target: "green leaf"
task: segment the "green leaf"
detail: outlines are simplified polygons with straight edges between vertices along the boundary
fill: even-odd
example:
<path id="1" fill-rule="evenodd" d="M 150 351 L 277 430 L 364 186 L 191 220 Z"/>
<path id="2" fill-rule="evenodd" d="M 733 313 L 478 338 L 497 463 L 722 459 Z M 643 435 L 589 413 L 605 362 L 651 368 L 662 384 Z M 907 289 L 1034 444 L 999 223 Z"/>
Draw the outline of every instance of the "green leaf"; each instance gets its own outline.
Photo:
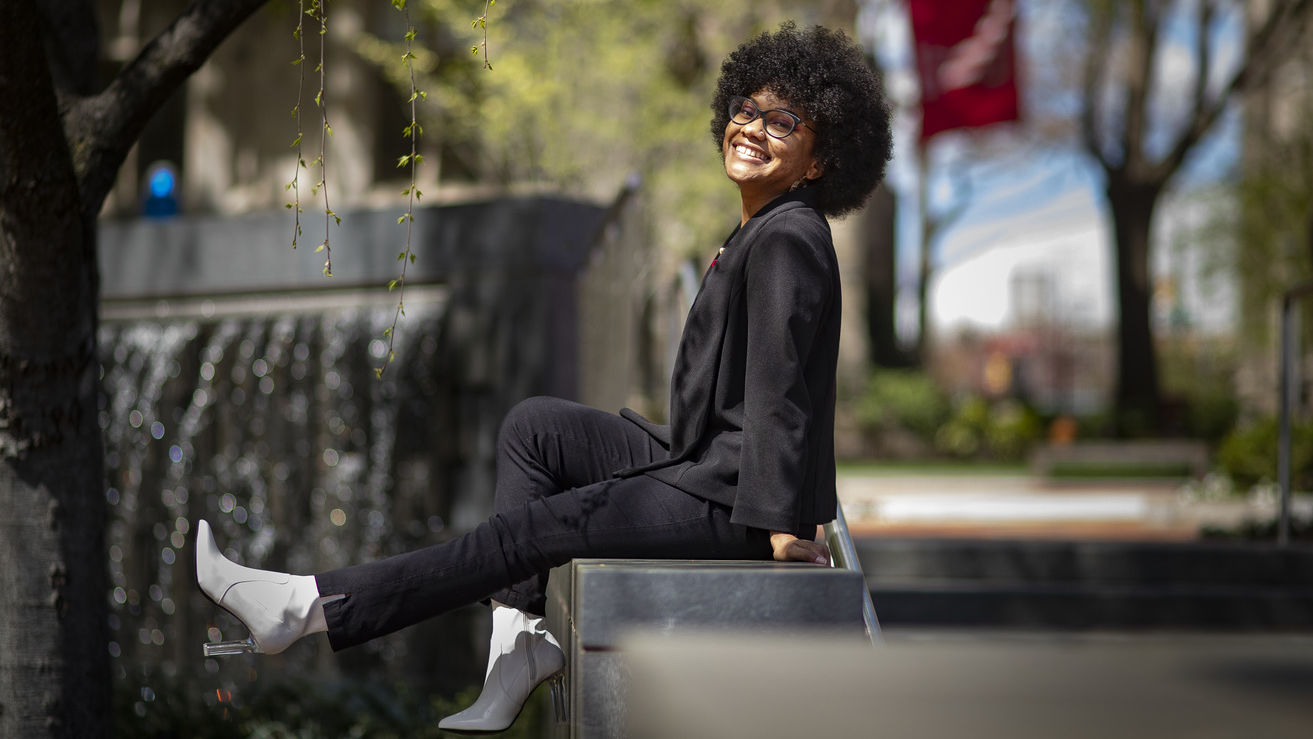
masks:
<path id="1" fill-rule="evenodd" d="M 391 292 L 396 288 L 398 284 L 398 280 L 394 279 L 389 281 L 388 286 L 388 291 Z M 384 330 L 384 336 L 389 336 L 391 332 L 391 328 Z"/>
<path id="2" fill-rule="evenodd" d="M 400 225 L 404 223 L 406 219 L 406 217 L 403 213 L 403 215 L 398 217 L 397 220 L 397 224 Z"/>
<path id="3" fill-rule="evenodd" d="M 326 246 L 326 242 L 319 244 L 315 250 L 316 254 L 324 251 Z"/>
<path id="4" fill-rule="evenodd" d="M 409 256 L 409 260 L 411 264 L 414 264 L 416 259 L 416 255 L 412 252 Z"/>

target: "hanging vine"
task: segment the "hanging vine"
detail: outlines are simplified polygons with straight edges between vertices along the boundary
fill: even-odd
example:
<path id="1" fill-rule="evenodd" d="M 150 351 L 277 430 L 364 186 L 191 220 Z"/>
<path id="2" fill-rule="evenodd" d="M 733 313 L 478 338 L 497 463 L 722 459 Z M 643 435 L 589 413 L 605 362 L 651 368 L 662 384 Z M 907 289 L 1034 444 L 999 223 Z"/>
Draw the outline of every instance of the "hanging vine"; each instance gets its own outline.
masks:
<path id="1" fill-rule="evenodd" d="M 409 106 L 410 120 L 402 135 L 410 141 L 410 152 L 399 157 L 397 167 L 409 169 L 410 181 L 402 194 L 407 197 L 407 211 L 398 218 L 398 224 L 403 224 L 406 228 L 404 247 L 398 254 L 397 260 L 401 263 L 400 275 L 389 282 L 388 289 L 398 291 L 397 305 L 391 325 L 384 331 L 387 347 L 383 364 L 374 370 L 380 379 L 386 367 L 395 359 L 394 347 L 396 328 L 400 317 L 404 315 L 404 296 L 407 267 L 416 260 L 412 245 L 412 236 L 415 206 L 422 194 L 417 185 L 417 168 L 424 158 L 418 151 L 418 140 L 423 131 L 417 116 L 418 100 L 427 99 L 426 93 L 417 88 L 414 64 L 416 57 L 412 48 L 417 33 L 411 22 L 407 0 L 392 0 L 394 7 L 405 15 L 407 29 L 403 39 L 405 44 L 402 60 L 408 74 L 410 85 Z"/>
<path id="2" fill-rule="evenodd" d="M 302 232 L 301 173 L 311 166 L 318 166 L 319 179 L 311 188 L 311 198 L 322 193 L 325 219 L 324 239 L 315 250 L 325 254 L 323 272 L 326 277 L 333 276 L 329 233 L 332 225 L 340 225 L 341 219 L 331 208 L 327 188 L 327 142 L 333 131 L 328 119 L 326 101 L 326 72 L 327 0 L 298 0 L 298 23 L 293 35 L 298 44 L 297 55 L 292 64 L 298 67 L 297 103 L 292 107 L 292 116 L 296 123 L 296 132 L 292 145 L 296 153 L 296 168 L 292 179 L 284 187 L 293 194 L 286 207 L 294 212 L 293 248 L 297 247 Z M 382 365 L 375 368 L 376 375 L 381 378 L 386 368 L 395 358 L 395 337 L 399 319 L 405 315 L 404 295 L 407 282 L 407 267 L 416 261 L 412 238 L 415 209 L 423 194 L 418 187 L 418 167 L 424 158 L 419 152 L 419 137 L 424 133 L 418 117 L 418 104 L 428 96 L 417 84 L 415 43 L 417 32 L 412 22 L 407 0 L 391 0 L 395 9 L 404 14 L 406 28 L 402 61 L 411 91 L 408 100 L 410 120 L 403 130 L 403 137 L 409 140 L 409 151 L 398 158 L 397 167 L 408 170 L 409 182 L 402 194 L 407 197 L 407 209 L 396 221 L 406 229 L 403 245 L 396 259 L 401 265 L 400 273 L 388 283 L 388 292 L 397 291 L 397 304 L 391 324 L 383 333 L 387 346 Z M 319 56 L 315 71 L 319 73 L 319 89 L 313 99 L 320 112 L 322 131 L 319 154 L 308 165 L 304 157 L 304 134 L 302 118 L 306 55 L 304 38 L 306 17 L 319 23 Z M 488 14 L 496 0 L 486 0 L 483 13 L 472 21 L 471 27 L 482 30 L 482 42 L 471 47 L 475 55 L 482 51 L 484 69 L 491 70 L 487 34 Z"/>
<path id="3" fill-rule="evenodd" d="M 298 42 L 298 54 L 292 63 L 298 70 L 298 81 L 296 101 L 291 114 L 296 123 L 296 134 L 291 145 L 296 151 L 296 162 L 294 176 L 284 188 L 293 192 L 293 200 L 285 206 L 294 211 L 294 231 L 292 239 L 292 249 L 297 248 L 302 229 L 300 217 L 303 212 L 300 202 L 300 175 L 302 170 L 306 168 L 302 147 L 303 137 L 303 128 L 300 114 L 303 100 L 305 51 L 303 33 L 306 14 L 303 0 L 298 1 L 298 24 L 292 35 Z"/>
<path id="4" fill-rule="evenodd" d="M 327 0 L 311 0 L 310 16 L 319 22 L 319 61 L 316 69 L 319 73 L 319 89 L 314 100 L 321 113 L 322 133 L 320 140 L 320 151 L 314 162 L 319 166 L 320 178 L 311 191 L 313 196 L 322 191 L 324 207 L 325 223 L 324 241 L 316 248 L 316 253 L 323 252 L 325 256 L 323 274 L 327 277 L 332 277 L 332 266 L 330 240 L 330 227 L 333 223 L 340 224 L 341 220 L 331 208 L 326 184 L 327 176 L 326 160 L 327 142 L 332 135 L 332 128 L 328 120 L 326 102 L 326 59 L 325 48 L 327 32 L 327 15 L 326 10 Z"/>
<path id="5" fill-rule="evenodd" d="M 296 151 L 296 164 L 293 178 L 284 188 L 293 192 L 293 200 L 285 205 L 294 212 L 294 230 L 291 247 L 297 248 L 302 231 L 301 216 L 304 212 L 301 203 L 301 172 L 307 168 L 303 148 L 304 134 L 302 118 L 305 77 L 304 70 L 306 59 L 304 36 L 306 16 L 319 23 L 319 56 L 315 71 L 319 73 L 319 89 L 314 98 L 315 104 L 320 113 L 322 131 L 319 154 L 310 164 L 319 167 L 319 180 L 311 187 L 311 198 L 322 193 L 325 222 L 324 238 L 315 251 L 325 253 L 323 275 L 332 277 L 330 226 L 341 222 L 340 217 L 332 210 L 326 185 L 327 175 L 326 163 L 327 141 L 333 132 L 327 116 L 326 99 L 326 55 L 325 51 L 327 31 L 326 0 L 308 0 L 298 0 L 298 23 L 293 35 L 298 45 L 297 55 L 292 64 L 298 68 L 298 85 L 296 102 L 292 109 L 292 116 L 296 123 L 296 133 L 291 146 Z"/>
<path id="6" fill-rule="evenodd" d="M 488 48 L 487 26 L 489 10 L 495 4 L 495 0 L 486 0 L 483 14 L 472 21 L 472 28 L 482 29 L 482 39 L 481 43 L 473 46 L 471 50 L 476 56 L 482 49 L 483 55 L 483 67 L 491 72 L 492 66 L 489 59 Z"/>

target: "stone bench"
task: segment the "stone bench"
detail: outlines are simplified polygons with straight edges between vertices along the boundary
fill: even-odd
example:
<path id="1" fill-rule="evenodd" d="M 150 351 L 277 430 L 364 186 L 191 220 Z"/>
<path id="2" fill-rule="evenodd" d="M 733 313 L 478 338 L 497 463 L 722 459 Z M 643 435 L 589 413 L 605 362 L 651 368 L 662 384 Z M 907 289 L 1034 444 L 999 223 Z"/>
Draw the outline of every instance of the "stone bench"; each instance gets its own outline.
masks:
<path id="1" fill-rule="evenodd" d="M 1062 444 L 1045 444 L 1036 449 L 1030 459 L 1030 468 L 1034 474 L 1044 477 L 1054 477 L 1063 473 L 1079 475 L 1081 471 L 1105 474 L 1121 472 L 1129 476 L 1147 473 L 1157 476 L 1178 471 L 1184 476 L 1202 477 L 1209 471 L 1210 461 L 1206 444 L 1200 441 L 1184 439 L 1146 439 L 1142 440 L 1085 441 Z"/>
<path id="2" fill-rule="evenodd" d="M 547 623 L 566 653 L 567 721 L 558 727 L 558 736 L 614 739 L 626 735 L 629 675 L 623 646 L 628 635 L 637 634 L 676 637 L 721 632 L 731 639 L 761 631 L 763 638 L 788 633 L 848 635 L 858 647 L 870 644 L 869 628 L 863 609 L 869 599 L 860 569 L 827 568 L 809 564 L 741 561 L 579 559 L 552 571 L 548 591 Z"/>

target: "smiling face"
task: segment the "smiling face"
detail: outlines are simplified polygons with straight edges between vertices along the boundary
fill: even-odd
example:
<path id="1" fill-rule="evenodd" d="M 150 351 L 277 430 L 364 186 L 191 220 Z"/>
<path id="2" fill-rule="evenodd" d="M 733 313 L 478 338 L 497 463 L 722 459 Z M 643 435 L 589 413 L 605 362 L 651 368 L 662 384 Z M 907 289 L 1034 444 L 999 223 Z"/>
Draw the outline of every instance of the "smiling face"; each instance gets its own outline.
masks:
<path id="1" fill-rule="evenodd" d="M 802 118 L 804 125 L 797 126 L 786 138 L 778 139 L 768 135 L 762 117 L 743 125 L 730 121 L 726 127 L 722 144 L 726 175 L 740 187 L 744 222 L 759 209 L 804 179 L 817 179 L 823 171 L 813 154 L 815 133 L 808 119 L 766 88 L 749 95 L 761 110 L 781 109 L 790 111 Z"/>

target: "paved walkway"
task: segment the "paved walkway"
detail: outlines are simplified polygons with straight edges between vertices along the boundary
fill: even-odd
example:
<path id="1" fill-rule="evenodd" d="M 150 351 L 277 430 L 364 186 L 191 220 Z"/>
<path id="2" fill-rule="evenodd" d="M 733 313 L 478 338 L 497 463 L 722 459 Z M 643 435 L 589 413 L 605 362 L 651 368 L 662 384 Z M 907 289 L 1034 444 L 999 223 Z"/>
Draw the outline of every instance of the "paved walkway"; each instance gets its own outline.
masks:
<path id="1" fill-rule="evenodd" d="M 1182 540 L 1196 538 L 1204 525 L 1232 527 L 1248 519 L 1270 519 L 1276 515 L 1276 502 L 1235 497 L 1219 500 L 1202 500 L 1179 482 L 1156 480 L 1103 480 L 1051 482 L 1025 474 L 891 474 L 841 471 L 837 490 L 853 535 L 953 536 L 1148 539 Z M 1313 496 L 1299 495 L 1292 509 L 1301 516 L 1313 515 Z"/>

